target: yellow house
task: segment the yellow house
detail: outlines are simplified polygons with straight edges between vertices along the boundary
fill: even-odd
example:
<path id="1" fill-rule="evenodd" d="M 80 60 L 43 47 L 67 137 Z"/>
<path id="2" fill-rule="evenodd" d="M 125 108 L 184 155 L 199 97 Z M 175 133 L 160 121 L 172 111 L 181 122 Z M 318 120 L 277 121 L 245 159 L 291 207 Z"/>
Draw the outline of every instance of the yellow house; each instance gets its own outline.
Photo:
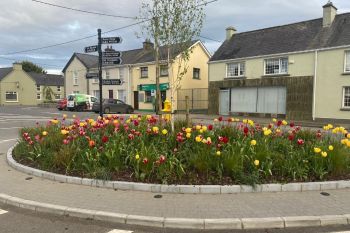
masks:
<path id="1" fill-rule="evenodd" d="M 51 88 L 51 97 L 53 101 L 58 100 L 64 97 L 64 80 L 61 75 L 41 74 L 36 73 L 32 72 L 25 72 L 22 68 L 22 63 L 14 63 L 13 67 L 5 68 L 0 68 L 0 105 L 37 105 L 42 103 L 46 100 L 44 91 Z"/>
<path id="2" fill-rule="evenodd" d="M 350 59 L 350 13 L 341 14 L 337 15 L 337 8 L 330 2 L 323 6 L 323 18 L 247 32 L 239 33 L 232 27 L 226 29 L 226 40 L 209 61 L 209 93 L 210 97 L 209 108 L 209 113 L 228 115 L 279 116 L 297 120 L 342 121 L 350 120 Z"/>
<path id="3" fill-rule="evenodd" d="M 136 110 L 145 111 L 153 111 L 156 85 L 156 73 L 154 51 L 154 47 L 151 42 L 145 41 L 142 48 L 126 51 L 122 51 L 122 63 L 119 65 L 110 65 L 102 67 L 103 80 L 110 79 L 120 79 L 120 85 L 103 85 L 102 92 L 103 98 L 110 98 L 119 99 L 133 106 Z M 176 110 L 185 110 L 185 96 L 188 95 L 192 102 L 191 108 L 196 109 L 207 110 L 208 104 L 208 68 L 207 63 L 211 55 L 200 41 L 190 43 L 189 48 L 191 52 L 189 61 L 187 62 L 188 72 L 183 76 L 181 80 L 176 80 L 177 68 L 180 61 L 180 53 L 175 46 L 172 46 L 173 55 L 170 59 L 170 65 L 168 70 L 166 48 L 160 48 L 161 56 L 160 86 L 163 102 L 166 98 L 170 101 L 173 95 L 173 108 Z M 99 97 L 99 81 L 97 78 L 87 79 L 86 74 L 97 73 L 98 60 L 98 56 L 78 53 L 74 53 L 63 70 L 65 81 L 65 85 L 66 95 L 73 93 L 79 93 L 90 94 Z M 200 95 L 203 101 L 194 101 Z"/>
<path id="4" fill-rule="evenodd" d="M 172 46 L 173 55 L 170 59 L 170 66 L 167 65 L 167 48 L 161 46 L 160 53 L 162 58 L 160 62 L 160 87 L 162 102 L 166 100 L 171 100 L 173 111 L 185 111 L 185 95 L 189 96 L 190 102 L 190 109 L 195 110 L 207 110 L 208 90 L 208 62 L 210 58 L 210 54 L 201 41 L 194 41 L 189 46 L 190 53 L 188 62 L 183 63 L 181 57 L 181 52 L 174 46 Z M 138 61 L 131 65 L 131 81 L 132 79 L 131 89 L 133 93 L 132 97 L 133 101 L 132 104 L 135 109 L 146 111 L 154 111 L 156 88 L 156 65 L 154 60 L 153 44 L 146 41 L 140 54 Z M 185 65 L 188 71 L 179 79 L 177 74 L 182 71 Z M 203 102 L 197 99 L 201 97 Z"/>

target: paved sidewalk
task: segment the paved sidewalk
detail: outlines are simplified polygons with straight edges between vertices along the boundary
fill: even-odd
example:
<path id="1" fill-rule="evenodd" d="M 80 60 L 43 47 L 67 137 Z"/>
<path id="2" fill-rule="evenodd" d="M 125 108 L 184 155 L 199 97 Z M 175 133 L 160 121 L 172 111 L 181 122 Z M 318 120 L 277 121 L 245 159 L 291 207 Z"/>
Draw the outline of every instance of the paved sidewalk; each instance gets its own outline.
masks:
<path id="1" fill-rule="evenodd" d="M 2 144 L 0 151 L 0 193 L 28 200 L 84 209 L 97 210 L 126 214 L 160 217 L 195 218 L 251 218 L 297 216 L 339 215 L 350 213 L 350 190 L 332 190 L 328 192 L 331 196 L 324 196 L 317 192 L 254 193 L 221 195 L 189 194 L 162 194 L 162 198 L 154 198 L 155 193 L 140 192 L 132 191 L 115 191 L 112 189 L 106 189 L 61 183 L 47 180 L 35 177 L 28 179 L 28 175 L 16 171 L 8 166 L 6 162 L 6 154 L 7 150 L 14 142 Z"/>

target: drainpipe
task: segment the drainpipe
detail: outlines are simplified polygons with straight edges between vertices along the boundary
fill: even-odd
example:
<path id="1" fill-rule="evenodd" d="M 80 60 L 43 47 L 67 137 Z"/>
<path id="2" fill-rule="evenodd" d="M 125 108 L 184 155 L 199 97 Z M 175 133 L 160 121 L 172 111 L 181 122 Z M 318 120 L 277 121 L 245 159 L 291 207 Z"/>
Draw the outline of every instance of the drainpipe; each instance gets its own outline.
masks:
<path id="1" fill-rule="evenodd" d="M 130 79 L 131 66 L 129 65 L 127 66 L 128 80 L 127 90 L 128 96 L 128 104 L 132 105 L 133 106 L 131 99 L 131 96 L 133 92 L 133 90 L 131 90 L 131 77 Z"/>
<path id="2" fill-rule="evenodd" d="M 318 60 L 318 50 L 315 50 L 314 67 L 314 72 L 313 89 L 313 102 L 312 117 L 313 121 L 315 121 L 316 105 L 316 93 L 317 77 Z"/>

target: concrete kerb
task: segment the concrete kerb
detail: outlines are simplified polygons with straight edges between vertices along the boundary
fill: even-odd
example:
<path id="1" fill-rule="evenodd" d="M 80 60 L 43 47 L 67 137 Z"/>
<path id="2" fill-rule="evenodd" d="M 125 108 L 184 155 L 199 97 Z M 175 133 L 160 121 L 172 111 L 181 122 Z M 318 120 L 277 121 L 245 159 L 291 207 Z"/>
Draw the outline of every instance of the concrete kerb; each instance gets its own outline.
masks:
<path id="1" fill-rule="evenodd" d="M 65 206 L 43 203 L 19 198 L 0 193 L 0 202 L 9 205 L 34 211 L 41 213 L 48 213 L 62 216 L 62 215 L 107 222 L 163 228 L 199 229 L 206 229 L 217 230 L 224 229 L 228 230 L 235 229 L 274 229 L 279 228 L 302 227 L 328 226 L 331 225 L 345 225 L 350 224 L 350 215 L 309 216 L 287 217 L 255 218 L 241 218 L 204 219 L 186 218 L 178 218 L 158 217 L 134 215 L 130 215 L 117 213 L 69 207 Z"/>
<path id="2" fill-rule="evenodd" d="M 233 185 L 229 186 L 211 185 L 169 185 L 151 184 L 131 182 L 115 181 L 108 181 L 75 177 L 67 176 L 43 171 L 25 166 L 16 162 L 12 156 L 13 146 L 7 151 L 7 161 L 10 166 L 19 171 L 27 174 L 51 180 L 72 184 L 83 185 L 95 187 L 123 190 L 143 191 L 157 193 L 172 193 L 195 194 L 226 194 L 268 192 L 293 192 L 316 191 L 323 191 L 337 189 L 350 189 L 350 180 L 319 182 L 292 183 L 282 184 L 268 184 L 256 185 L 255 187 L 244 185 Z"/>

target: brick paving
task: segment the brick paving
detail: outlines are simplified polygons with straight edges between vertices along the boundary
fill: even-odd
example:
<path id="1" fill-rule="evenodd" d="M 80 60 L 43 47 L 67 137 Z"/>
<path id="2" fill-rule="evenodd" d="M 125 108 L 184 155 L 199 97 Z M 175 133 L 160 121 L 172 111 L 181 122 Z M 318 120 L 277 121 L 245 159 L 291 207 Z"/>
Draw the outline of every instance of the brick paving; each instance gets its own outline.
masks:
<path id="1" fill-rule="evenodd" d="M 219 195 L 209 194 L 162 194 L 162 198 L 154 198 L 155 193 L 140 192 L 134 191 L 123 191 L 108 189 L 61 183 L 47 180 L 36 177 L 28 180 L 25 179 L 30 176 L 17 171 L 8 166 L 6 162 L 6 152 L 13 142 L 0 143 L 0 193 L 9 195 L 24 199 L 41 202 L 79 208 L 104 211 L 127 214 L 161 217 L 196 218 L 250 218 L 296 216 L 310 216 L 350 214 L 350 189 L 346 190 L 328 190 L 329 196 L 320 195 L 320 191 L 302 192 L 260 193 L 224 194 Z"/>

